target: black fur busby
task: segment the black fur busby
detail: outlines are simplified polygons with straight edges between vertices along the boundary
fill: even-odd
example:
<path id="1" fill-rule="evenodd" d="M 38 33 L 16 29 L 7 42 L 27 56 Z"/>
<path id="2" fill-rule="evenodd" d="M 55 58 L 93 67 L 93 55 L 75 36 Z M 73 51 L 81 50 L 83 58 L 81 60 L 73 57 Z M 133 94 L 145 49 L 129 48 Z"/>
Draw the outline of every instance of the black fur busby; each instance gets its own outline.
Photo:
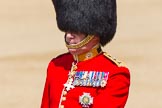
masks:
<path id="1" fill-rule="evenodd" d="M 92 35 L 98 35 L 100 38 L 100 42 L 102 46 L 106 45 L 108 42 L 112 40 L 116 31 L 117 20 L 116 9 L 116 0 L 52 0 L 53 3 L 55 8 L 56 13 L 56 17 L 57 23 L 59 29 L 65 32 L 69 31 L 70 32 L 78 32 L 87 34 Z"/>

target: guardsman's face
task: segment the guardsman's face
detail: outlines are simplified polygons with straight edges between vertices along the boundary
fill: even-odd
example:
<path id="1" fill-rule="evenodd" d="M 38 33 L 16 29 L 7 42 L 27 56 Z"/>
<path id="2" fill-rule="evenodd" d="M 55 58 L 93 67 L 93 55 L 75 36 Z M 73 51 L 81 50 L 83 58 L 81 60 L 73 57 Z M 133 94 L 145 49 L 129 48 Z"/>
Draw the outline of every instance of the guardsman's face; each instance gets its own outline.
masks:
<path id="1" fill-rule="evenodd" d="M 76 55 L 81 54 L 87 52 L 93 48 L 96 44 L 99 44 L 99 37 L 98 36 L 94 36 L 94 37 L 89 43 L 84 46 L 80 48 L 74 49 L 69 49 L 71 48 L 68 49 L 70 53 Z M 65 36 L 65 40 L 67 44 L 71 45 L 75 44 L 74 45 L 82 41 L 87 36 L 85 34 L 77 33 L 73 33 L 67 32 Z"/>
<path id="2" fill-rule="evenodd" d="M 67 32 L 66 35 L 65 39 L 68 45 L 69 44 L 70 45 L 79 43 L 81 41 L 85 38 L 85 35 L 80 33 L 73 33 Z"/>

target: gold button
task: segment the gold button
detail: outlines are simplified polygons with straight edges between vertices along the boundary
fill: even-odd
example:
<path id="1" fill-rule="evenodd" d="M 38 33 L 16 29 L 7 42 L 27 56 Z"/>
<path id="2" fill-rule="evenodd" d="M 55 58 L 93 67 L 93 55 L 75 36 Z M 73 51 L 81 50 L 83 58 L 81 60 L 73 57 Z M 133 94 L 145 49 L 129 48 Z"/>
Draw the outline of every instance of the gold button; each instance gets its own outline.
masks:
<path id="1" fill-rule="evenodd" d="M 64 105 L 61 105 L 60 108 L 64 108 Z"/>
<path id="2" fill-rule="evenodd" d="M 67 93 L 67 91 L 64 91 L 63 93 L 64 97 Z"/>
<path id="3" fill-rule="evenodd" d="M 62 97 L 62 101 L 65 101 L 66 99 L 66 97 Z"/>

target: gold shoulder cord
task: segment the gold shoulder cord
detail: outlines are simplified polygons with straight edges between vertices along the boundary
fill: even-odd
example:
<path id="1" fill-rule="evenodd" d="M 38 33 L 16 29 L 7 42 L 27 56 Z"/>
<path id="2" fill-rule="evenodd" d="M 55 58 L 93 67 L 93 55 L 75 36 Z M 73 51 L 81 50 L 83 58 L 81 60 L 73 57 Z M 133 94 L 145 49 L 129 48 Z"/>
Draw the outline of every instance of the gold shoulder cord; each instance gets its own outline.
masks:
<path id="1" fill-rule="evenodd" d="M 126 66 L 123 62 L 119 61 L 116 59 L 112 57 L 112 56 L 105 52 L 104 55 L 113 62 L 119 67 L 123 67 L 124 66 L 125 67 Z"/>
<path id="2" fill-rule="evenodd" d="M 80 48 L 90 42 L 94 37 L 94 35 L 88 35 L 86 38 L 77 44 L 71 45 L 66 44 L 66 47 L 70 49 L 75 49 Z"/>

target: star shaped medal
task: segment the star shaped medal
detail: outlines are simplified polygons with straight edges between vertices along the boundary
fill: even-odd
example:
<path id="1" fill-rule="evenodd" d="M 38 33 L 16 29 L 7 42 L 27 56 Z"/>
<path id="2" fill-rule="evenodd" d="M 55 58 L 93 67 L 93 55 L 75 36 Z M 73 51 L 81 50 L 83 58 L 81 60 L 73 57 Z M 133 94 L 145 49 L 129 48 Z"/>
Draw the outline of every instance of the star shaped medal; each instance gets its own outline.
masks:
<path id="1" fill-rule="evenodd" d="M 74 85 L 72 85 L 74 74 L 75 76 L 76 71 L 75 71 L 77 68 L 76 63 L 75 65 L 73 61 L 71 69 L 69 73 L 68 81 L 64 84 L 65 89 L 68 91 L 71 89 L 75 88 Z"/>
<path id="2" fill-rule="evenodd" d="M 93 104 L 93 97 L 90 96 L 90 93 L 83 93 L 83 95 L 79 97 L 79 102 L 82 106 L 83 107 L 88 107 Z"/>
<path id="3" fill-rule="evenodd" d="M 69 81 L 66 81 L 68 82 L 64 84 L 65 87 L 68 92 L 69 90 L 74 88 L 74 86 L 72 84 L 73 79 L 69 79 Z"/>

